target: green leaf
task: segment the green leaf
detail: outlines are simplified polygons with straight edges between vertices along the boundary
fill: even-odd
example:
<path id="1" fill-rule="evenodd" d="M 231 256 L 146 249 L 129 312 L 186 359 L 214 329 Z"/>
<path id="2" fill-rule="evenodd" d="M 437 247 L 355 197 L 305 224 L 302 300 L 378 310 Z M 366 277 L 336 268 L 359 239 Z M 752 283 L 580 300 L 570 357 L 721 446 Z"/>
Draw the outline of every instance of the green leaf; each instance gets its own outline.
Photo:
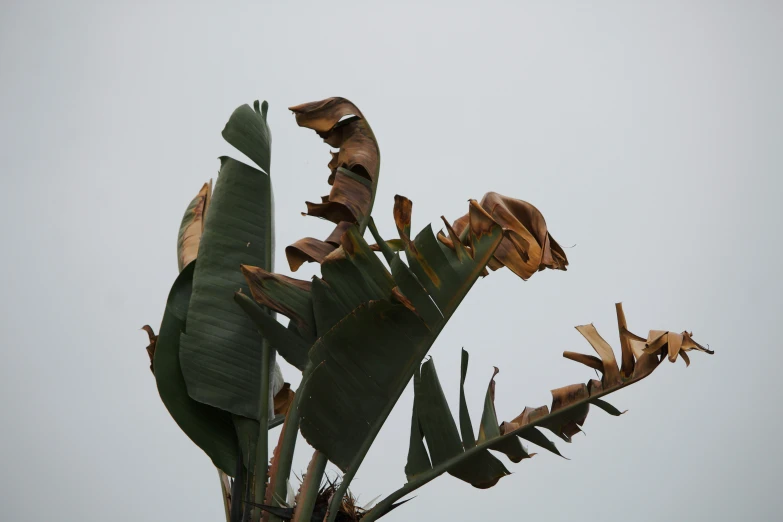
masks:
<path id="1" fill-rule="evenodd" d="M 389 293 L 393 284 L 380 271 L 386 270 L 376 258 L 374 263 L 368 256 L 373 255 L 356 231 L 346 234 L 353 245 L 343 256 L 332 256 L 321 265 L 325 280 L 337 296 L 335 300 L 346 308 L 360 303 L 359 307 L 338 322 L 314 344 L 309 356 L 315 369 L 300 405 L 302 412 L 302 433 L 311 445 L 328 456 L 331 461 L 344 470 L 357 468 L 368 448 L 417 367 L 440 332 L 449 316 L 439 319 L 436 324 L 426 324 L 410 304 L 392 304 Z M 449 309 L 453 310 L 478 277 L 502 238 L 500 227 L 493 227 L 478 237 L 474 234 L 474 258 L 460 262 L 451 250 L 439 251 L 452 272 L 462 278 L 449 289 L 444 288 L 441 294 L 448 302 Z M 321 314 L 316 306 L 316 323 Z M 419 257 L 426 262 L 427 258 L 422 252 Z"/>
<path id="2" fill-rule="evenodd" d="M 326 454 L 330 460 L 345 471 L 359 452 L 366 450 L 410 378 L 424 352 L 429 346 L 429 330 L 413 312 L 402 306 L 383 300 L 362 305 L 342 320 L 315 343 L 310 352 L 310 360 L 315 369 L 306 385 L 299 407 L 301 416 L 301 431 L 310 444 Z"/>
<path id="3" fill-rule="evenodd" d="M 227 474 L 233 476 L 239 451 L 230 413 L 205 405 L 190 398 L 181 371 L 179 358 L 180 334 L 186 325 L 186 317 L 192 289 L 192 279 L 196 263 L 192 262 L 184 268 L 175 281 L 170 292 L 156 346 L 154 358 L 155 379 L 161 399 L 175 421 L 190 439 L 206 453 L 217 467 Z"/>
<path id="4" fill-rule="evenodd" d="M 555 445 L 555 444 L 540 431 L 534 427 L 533 427 L 520 431 L 517 435 L 524 439 L 564 458 Z"/>
<path id="5" fill-rule="evenodd" d="M 285 360 L 300 370 L 304 370 L 307 362 L 307 353 L 310 347 L 302 337 L 293 331 L 285 327 L 252 299 L 243 293 L 238 292 L 233 296 L 235 300 L 256 325 L 262 334 Z"/>
<path id="6" fill-rule="evenodd" d="M 494 378 L 499 372 L 498 368 L 494 368 L 494 372 L 492 376 L 485 396 L 485 400 L 480 429 L 479 442 L 497 438 L 501 435 L 494 405 L 495 383 Z M 491 449 L 499 451 L 505 454 L 512 462 L 517 463 L 524 459 L 529 457 L 528 453 L 519 440 L 515 438 L 508 439 L 498 439 L 497 443 L 491 446 Z"/>
<path id="7" fill-rule="evenodd" d="M 243 463 L 246 469 L 251 471 L 254 469 L 255 461 L 256 446 L 259 433 L 259 423 L 253 419 L 248 418 L 236 415 L 233 415 L 232 418 L 243 458 Z"/>
<path id="8" fill-rule="evenodd" d="M 464 449 L 468 449 L 476 445 L 476 441 L 472 424 L 467 406 L 464 388 L 467 372 L 469 359 L 469 355 L 467 351 L 462 348 L 461 355 L 461 366 L 460 389 L 460 410 L 459 414 L 460 428 Z"/>
<path id="9" fill-rule="evenodd" d="M 255 100 L 253 108 L 246 104 L 239 107 L 233 112 L 222 133 L 223 138 L 257 164 L 265 173 L 270 174 L 271 152 L 271 132 L 267 123 L 268 102 L 264 101 L 259 108 L 259 100 Z"/>
<path id="10" fill-rule="evenodd" d="M 413 380 L 414 392 L 414 401 L 412 415 L 409 449 L 405 473 L 408 480 L 420 473 L 431 469 L 432 466 L 423 441 L 424 433 L 418 415 L 418 406 L 421 395 L 420 389 L 421 383 L 421 371 L 417 368 L 414 374 Z"/>
<path id="11" fill-rule="evenodd" d="M 344 317 L 352 311 L 341 303 L 328 284 L 318 277 L 313 277 L 312 290 L 313 306 L 317 332 L 319 337 L 322 336 L 330 330 Z"/>
<path id="12" fill-rule="evenodd" d="M 436 373 L 433 360 L 431 359 L 422 364 L 422 381 L 418 403 L 418 415 L 432 460 L 432 465 L 436 466 L 464 452 L 463 444 Z M 500 461 L 485 450 L 476 454 L 449 470 L 450 474 L 479 488 L 490 488 L 501 478 L 510 474 Z"/>
<path id="13" fill-rule="evenodd" d="M 197 401 L 249 418 L 257 418 L 261 361 L 261 338 L 254 322 L 231 300 L 238 289 L 250 293 L 239 265 L 269 267 L 272 253 L 271 242 L 272 213 L 270 180 L 267 174 L 230 158 L 223 157 L 198 254 L 199 261 L 194 274 L 193 292 L 188 311 L 188 324 L 181 343 L 180 354 L 183 372 L 190 396 Z"/>
<path id="14" fill-rule="evenodd" d="M 611 415 L 615 416 L 619 416 L 626 412 L 620 411 L 615 407 L 609 403 L 600 399 L 594 399 L 589 402 L 602 409 Z"/>

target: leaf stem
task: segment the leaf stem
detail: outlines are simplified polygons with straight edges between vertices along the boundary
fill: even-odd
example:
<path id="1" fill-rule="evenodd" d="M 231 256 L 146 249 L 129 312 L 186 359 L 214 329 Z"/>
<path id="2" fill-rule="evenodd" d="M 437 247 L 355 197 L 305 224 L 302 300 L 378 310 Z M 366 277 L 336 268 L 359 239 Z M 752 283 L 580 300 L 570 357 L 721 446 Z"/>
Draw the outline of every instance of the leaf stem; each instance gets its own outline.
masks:
<path id="1" fill-rule="evenodd" d="M 326 455 L 316 450 L 313 455 L 305 476 L 295 510 L 293 522 L 309 522 L 312 516 L 314 507 L 320 488 L 321 481 L 324 474 L 326 465 L 328 461 Z"/>
<path id="2" fill-rule="evenodd" d="M 261 372 L 259 396 L 260 396 L 258 418 L 259 423 L 258 438 L 256 444 L 255 467 L 254 473 L 253 498 L 256 503 L 263 503 L 266 487 L 268 459 L 268 430 L 270 395 L 270 376 L 274 354 L 268 341 L 264 339 L 262 343 Z M 251 520 L 255 522 L 259 522 L 263 511 L 259 508 L 253 508 Z"/>
<path id="3" fill-rule="evenodd" d="M 274 485 L 272 499 L 277 498 L 285 499 L 287 494 L 287 481 L 290 475 L 300 423 L 300 417 L 298 405 L 304 393 L 305 386 L 309 378 L 313 371 L 313 367 L 309 362 L 303 372 L 302 380 L 296 392 L 287 414 L 285 422 L 282 428 L 284 432 L 281 436 L 280 451 L 278 456 L 277 471 L 274 477 L 270 477 L 270 485 Z M 281 518 L 274 514 L 270 514 L 269 522 L 283 522 Z"/>

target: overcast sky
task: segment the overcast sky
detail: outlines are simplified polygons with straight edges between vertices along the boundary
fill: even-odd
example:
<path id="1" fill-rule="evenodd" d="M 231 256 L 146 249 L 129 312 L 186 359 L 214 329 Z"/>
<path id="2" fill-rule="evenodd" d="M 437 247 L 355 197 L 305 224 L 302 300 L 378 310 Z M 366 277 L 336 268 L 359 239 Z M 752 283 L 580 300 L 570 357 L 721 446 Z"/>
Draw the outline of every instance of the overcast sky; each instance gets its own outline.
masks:
<path id="1" fill-rule="evenodd" d="M 283 6 L 283 2 L 222 2 L 210 7 L 192 2 L 4 2 L 0 10 L 0 155 L 4 185 L 0 195 L 1 241 L 0 520 L 216 522 L 223 516 L 217 476 L 208 458 L 182 434 L 161 403 L 147 365 L 145 323 L 158 326 L 176 272 L 176 237 L 182 212 L 204 182 L 217 174 L 219 155 L 237 155 L 219 134 L 235 106 L 266 98 L 273 135 L 272 175 L 276 200 L 277 270 L 290 276 L 283 247 L 304 236 L 326 237 L 331 224 L 299 215 L 305 203 L 327 193 L 329 150 L 310 130 L 298 128 L 286 107 L 331 96 L 346 96 L 360 107 L 377 133 L 383 160 L 374 215 L 382 234 L 393 237 L 393 195 L 400 193 L 412 199 L 414 229 L 464 214 L 469 200 L 492 190 L 536 204 L 571 261 L 568 272 L 541 272 L 525 283 L 503 269 L 478 282 L 431 351 L 452 407 L 457 408 L 460 347 L 472 353 L 467 391 L 476 426 L 492 366 L 499 366 L 496 401 L 499 418 L 512 419 L 526 406 L 548 404 L 549 389 L 590 379 L 592 371 L 561 357 L 562 350 L 592 351 L 573 326 L 591 322 L 619 349 L 613 303 L 623 301 L 631 330 L 693 330 L 695 339 L 716 349 L 716 356 L 692 355 L 692 366 L 664 364 L 651 378 L 611 397 L 611 403 L 630 412 L 618 419 L 594 410 L 574 444 L 558 443 L 569 462 L 547 453 L 508 468 L 515 473 L 483 492 L 446 475 L 418 491 L 416 499 L 388 516 L 388 521 L 526 519 L 547 521 L 774 520 L 783 508 L 780 441 L 781 296 L 783 124 L 783 4 L 774 1 L 574 2 L 444 3 L 435 8 L 401 2 Z M 411 400 L 409 389 L 394 410 L 351 488 L 364 500 L 389 493 L 404 484 Z M 293 469 L 303 471 L 311 453 L 302 442 Z M 298 384 L 296 371 L 285 365 L 286 380 Z M 311 265 L 295 275 L 306 279 L 317 272 Z"/>

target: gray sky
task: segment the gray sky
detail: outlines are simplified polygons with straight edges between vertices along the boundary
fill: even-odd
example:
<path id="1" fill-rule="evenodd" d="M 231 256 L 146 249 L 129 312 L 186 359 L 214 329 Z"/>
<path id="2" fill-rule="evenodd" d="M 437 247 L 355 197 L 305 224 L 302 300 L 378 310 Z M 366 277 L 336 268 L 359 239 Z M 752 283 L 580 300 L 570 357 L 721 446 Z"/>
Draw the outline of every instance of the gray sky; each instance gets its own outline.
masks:
<path id="1" fill-rule="evenodd" d="M 617 349 L 614 303 L 623 300 L 631 329 L 645 336 L 648 329 L 693 330 L 696 340 L 715 348 L 716 356 L 693 355 L 691 367 L 666 364 L 647 380 L 610 398 L 629 413 L 617 419 L 594 410 L 574 444 L 558 444 L 570 462 L 546 453 L 509 468 L 514 474 L 484 492 L 446 476 L 418 491 L 418 498 L 388 516 L 388 520 L 486 520 L 509 517 L 542 520 L 773 520 L 783 507 L 778 449 L 781 351 L 776 327 L 781 315 L 781 218 L 783 9 L 780 2 L 518 2 L 429 7 L 392 1 L 383 7 L 332 2 L 288 8 L 281 1 L 209 6 L 188 2 L 4 2 L 0 10 L 0 142 L 4 187 L 0 194 L 2 315 L 0 520 L 217 522 L 223 515 L 216 474 L 208 459 L 180 432 L 157 396 L 140 325 L 159 324 L 169 287 L 176 274 L 175 247 L 180 215 L 203 182 L 216 175 L 220 154 L 237 155 L 219 134 L 235 106 L 260 98 L 270 101 L 279 271 L 288 274 L 283 248 L 303 236 L 325 237 L 331 225 L 299 215 L 305 202 L 327 193 L 328 149 L 311 131 L 298 128 L 286 106 L 344 95 L 361 107 L 379 138 L 383 161 L 374 215 L 383 234 L 393 236 L 393 195 L 404 194 L 414 201 L 414 228 L 464 214 L 468 200 L 491 190 L 530 201 L 544 213 L 553 236 L 568 249 L 569 272 L 540 272 L 527 283 L 502 270 L 478 283 L 431 351 L 453 408 L 458 402 L 459 347 L 472 355 L 467 390 L 476 425 L 492 366 L 498 366 L 497 411 L 508 420 L 528 405 L 548 404 L 549 389 L 590 379 L 591 371 L 560 356 L 563 350 L 591 351 L 572 326 L 592 322 Z M 398 403 L 352 487 L 365 501 L 403 485 L 411 402 L 410 389 Z M 293 469 L 303 470 L 310 455 L 303 443 Z M 309 266 L 296 275 L 306 279 L 316 271 Z M 299 383 L 293 369 L 285 367 L 287 379 Z"/>

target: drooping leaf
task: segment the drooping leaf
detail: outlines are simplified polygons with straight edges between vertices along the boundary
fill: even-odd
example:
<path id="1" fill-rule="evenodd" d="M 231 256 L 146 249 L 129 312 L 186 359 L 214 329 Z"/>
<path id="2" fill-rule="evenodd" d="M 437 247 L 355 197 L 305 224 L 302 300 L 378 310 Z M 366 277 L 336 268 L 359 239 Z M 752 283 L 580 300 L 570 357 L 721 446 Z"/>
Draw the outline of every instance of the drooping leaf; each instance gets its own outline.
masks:
<path id="1" fill-rule="evenodd" d="M 619 416 L 626 412 L 620 411 L 615 407 L 607 402 L 600 399 L 594 399 L 590 401 L 590 403 L 602 409 L 611 415 L 615 416 Z"/>
<path id="2" fill-rule="evenodd" d="M 168 298 L 163 320 L 156 344 L 154 359 L 154 372 L 158 390 L 164 405 L 185 434 L 208 455 L 216 466 L 225 473 L 233 475 L 239 451 L 231 417 L 228 413 L 193 400 L 188 394 L 185 381 L 181 371 L 179 355 L 180 335 L 186 326 L 187 312 L 192 290 L 192 279 L 196 263 L 189 263 L 174 282 Z"/>

